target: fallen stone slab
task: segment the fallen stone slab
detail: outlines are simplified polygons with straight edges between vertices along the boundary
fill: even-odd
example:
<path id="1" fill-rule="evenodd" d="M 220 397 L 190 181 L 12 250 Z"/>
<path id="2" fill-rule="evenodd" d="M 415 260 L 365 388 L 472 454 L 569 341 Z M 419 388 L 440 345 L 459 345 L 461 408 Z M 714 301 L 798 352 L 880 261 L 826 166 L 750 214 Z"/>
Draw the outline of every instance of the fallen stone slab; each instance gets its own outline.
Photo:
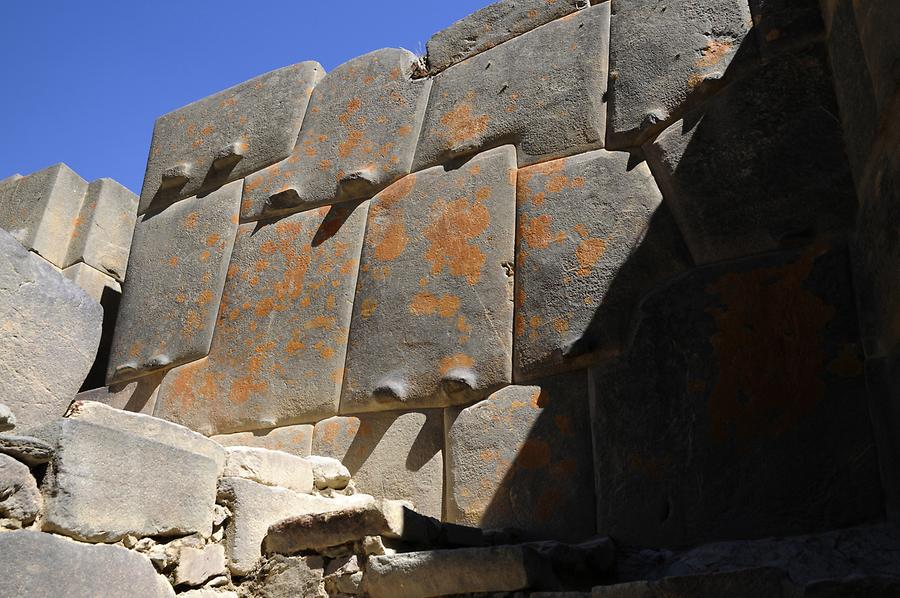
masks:
<path id="1" fill-rule="evenodd" d="M 216 442 L 186 427 L 145 414 L 130 412 L 93 401 L 76 400 L 70 406 L 65 415 L 66 418 L 81 421 L 126 433 L 206 457 L 216 464 L 218 475 L 221 476 L 226 463 L 226 450 Z"/>
<path id="2" fill-rule="evenodd" d="M 746 0 L 714 0 L 702 3 L 690 3 L 671 8 L 654 0 L 631 0 L 614 2 L 610 24 L 609 89 L 609 114 L 606 144 L 608 149 L 620 149 L 639 146 L 671 123 L 681 111 L 715 89 L 740 52 L 749 53 L 743 45 L 752 25 L 750 10 Z"/>
<path id="3" fill-rule="evenodd" d="M 366 504 L 375 500 L 372 496 L 360 494 L 330 498 L 297 493 L 283 488 L 267 486 L 242 478 L 222 478 L 219 483 L 218 500 L 230 509 L 232 514 L 227 524 L 225 538 L 226 554 L 230 571 L 235 575 L 247 575 L 256 567 L 261 556 L 261 547 L 270 525 L 292 516 L 311 513 L 318 513 Z"/>
<path id="4" fill-rule="evenodd" d="M 53 455 L 54 451 L 54 447 L 41 439 L 30 436 L 23 436 L 7 434 L 2 434 L 0 437 L 0 453 L 8 455 L 24 463 L 29 466 L 36 466 L 49 462 Z"/>
<path id="5" fill-rule="evenodd" d="M 517 164 L 522 166 L 603 147 L 606 121 L 607 56 L 610 9 L 608 2 L 581 10 L 537 28 L 444 70 L 436 75 L 413 166 L 413 172 L 445 163 L 455 158 L 513 142 L 517 151 Z"/>
<path id="6" fill-rule="evenodd" d="M 55 452 L 42 484 L 45 502 L 42 529 L 90 542 L 114 542 L 128 536 L 180 536 L 197 533 L 208 537 L 211 532 L 219 467 L 212 458 L 134 434 L 74 418 L 59 420 L 46 435 L 55 435 Z"/>
<path id="7" fill-rule="evenodd" d="M 84 200 L 69 239 L 68 248 L 62 268 L 67 268 L 77 263 L 83 263 L 121 282 L 125 279 L 132 238 L 137 217 L 138 197 L 119 183 L 109 178 L 103 178 L 91 182 L 88 186 Z"/>
<path id="8" fill-rule="evenodd" d="M 433 35 L 426 44 L 428 71 L 433 75 L 453 65 L 544 24 L 589 6 L 588 0 L 566 0 L 549 2 L 545 0 L 503 0 L 493 3 L 461 19 L 445 29 Z"/>
<path id="9" fill-rule="evenodd" d="M 0 553 L 4 554 L 0 562 L 0 595 L 25 597 L 62 596 L 74 598 L 131 598 L 138 596 L 149 598 L 172 598 L 176 594 L 166 579 L 158 574 L 149 560 L 139 553 L 117 546 L 101 546 L 82 544 L 50 534 L 23 530 L 0 533 Z"/>
<path id="10" fill-rule="evenodd" d="M 129 276 L 124 285 L 110 353 L 106 381 L 111 384 L 142 376 L 148 373 L 204 357 L 209 350 L 238 223 L 241 183 L 233 182 L 206 195 L 184 199 L 163 210 L 145 213 L 139 219 L 135 228 L 129 264 Z"/>
<path id="11" fill-rule="evenodd" d="M 162 203 L 176 201 L 242 178 L 289 155 L 296 141 L 313 89 L 326 73 L 318 62 L 308 61 L 288 66 L 259 76 L 173 111 L 158 118 L 155 124 L 140 201 L 141 215 L 150 208 L 151 202 Z"/>
<path id="12" fill-rule="evenodd" d="M 403 533 L 404 507 L 408 505 L 400 501 L 380 499 L 364 505 L 321 513 L 313 513 L 291 517 L 270 526 L 263 542 L 263 551 L 267 554 L 284 554 L 288 555 L 306 551 L 320 552 L 328 548 L 362 540 L 367 536 L 384 536 L 394 538 L 401 538 Z"/>
<path id="13" fill-rule="evenodd" d="M 314 487 L 313 469 L 312 464 L 303 458 L 283 452 L 259 448 L 238 446 L 225 448 L 226 459 L 224 471 L 221 476 L 244 478 L 269 486 L 277 486 L 300 493 L 310 494 Z"/>
<path id="14" fill-rule="evenodd" d="M 318 84 L 312 94 L 309 107 L 291 156 L 247 177 L 244 188 L 241 218 L 247 221 L 303 210 L 326 204 L 367 199 L 410 171 L 431 84 L 431 79 L 413 78 L 420 68 L 419 57 L 406 50 L 386 47 L 357 57 L 337 67 Z"/>
<path id="15" fill-rule="evenodd" d="M 4 404 L 0 403 L 0 432 L 5 432 L 14 429 L 16 424 L 16 419 L 12 411 Z"/>
<path id="16" fill-rule="evenodd" d="M 179 551 L 178 562 L 174 575 L 175 585 L 200 586 L 211 578 L 226 573 L 225 546 L 217 544 L 208 544 L 202 548 L 184 547 Z"/>
<path id="17" fill-rule="evenodd" d="M 15 412 L 20 429 L 36 426 L 60 417 L 81 386 L 92 366 L 100 340 L 103 312 L 102 307 L 74 283 L 68 280 L 44 260 L 26 251 L 24 247 L 5 231 L 0 230 L 0 322 L 4 322 L 0 339 L 0 400 Z"/>
<path id="18" fill-rule="evenodd" d="M 306 461 L 311 465 L 316 489 L 321 490 L 329 489 L 338 490 L 344 490 L 351 481 L 351 475 L 349 471 L 339 460 L 328 457 L 313 455 L 306 457 Z"/>
<path id="19" fill-rule="evenodd" d="M 215 441 L 224 446 L 249 446 L 281 451 L 301 457 L 308 457 L 311 452 L 313 429 L 313 424 L 299 424 L 279 427 L 211 436 L 210 439 Z"/>
<path id="20" fill-rule="evenodd" d="M 41 496 L 34 478 L 31 474 L 28 466 L 5 454 L 0 454 L 0 518 L 14 519 L 23 525 L 29 525 L 33 522 L 41 507 Z"/>
<path id="21" fill-rule="evenodd" d="M 345 355 L 368 203 L 317 208 L 275 220 L 239 225 L 208 358 L 173 370 L 164 382 L 160 394 L 158 415 L 208 434 L 232 432 L 315 421 L 336 414 L 341 391 Z"/>
<path id="22" fill-rule="evenodd" d="M 530 583 L 526 562 L 525 550 L 520 546 L 495 546 L 495 547 L 413 552 L 372 557 L 368 559 L 363 584 L 366 591 L 374 598 L 414 598 L 468 593 L 513 591 L 528 588 Z"/>

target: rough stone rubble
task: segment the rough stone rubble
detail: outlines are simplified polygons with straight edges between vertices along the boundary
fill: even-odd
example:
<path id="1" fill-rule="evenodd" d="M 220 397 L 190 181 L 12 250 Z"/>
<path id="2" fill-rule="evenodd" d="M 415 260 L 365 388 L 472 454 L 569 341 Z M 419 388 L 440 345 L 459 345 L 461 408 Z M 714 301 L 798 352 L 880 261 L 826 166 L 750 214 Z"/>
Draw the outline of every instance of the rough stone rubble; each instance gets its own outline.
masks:
<path id="1" fill-rule="evenodd" d="M 501 0 L 432 36 L 425 59 L 397 48 L 376 50 L 327 72 L 315 61 L 284 67 L 164 115 L 156 123 L 140 196 L 109 179 L 86 182 L 64 164 L 0 180 L 0 596 L 409 597 L 446 595 L 656 597 L 685 596 L 900 596 L 900 417 L 897 209 L 900 104 L 896 69 L 900 4 L 887 0 L 696 0 L 667 4 L 652 0 Z"/>

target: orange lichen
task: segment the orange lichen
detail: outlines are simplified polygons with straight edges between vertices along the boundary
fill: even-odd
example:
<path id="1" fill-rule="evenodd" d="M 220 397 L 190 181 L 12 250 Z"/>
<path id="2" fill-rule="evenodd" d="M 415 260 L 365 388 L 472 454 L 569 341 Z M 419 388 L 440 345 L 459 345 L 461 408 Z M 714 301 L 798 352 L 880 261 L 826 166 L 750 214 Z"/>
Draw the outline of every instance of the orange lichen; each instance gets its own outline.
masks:
<path id="1" fill-rule="evenodd" d="M 474 364 L 473 359 L 467 355 L 462 353 L 458 353 L 446 357 L 440 360 L 439 365 L 439 371 L 442 376 L 446 375 L 452 370 L 456 368 L 471 368 Z"/>
<path id="2" fill-rule="evenodd" d="M 446 318 L 455 315 L 460 306 L 460 301 L 459 297 L 444 294 L 442 297 L 437 297 L 429 293 L 420 293 L 415 295 L 409 305 L 410 312 L 417 316 L 432 315 L 436 313 L 441 317 Z"/>
<path id="3" fill-rule="evenodd" d="M 490 222 L 490 214 L 482 202 L 476 201 L 470 204 L 466 197 L 448 202 L 438 201 L 431 206 L 435 215 L 424 231 L 424 236 L 430 243 L 425 256 L 430 263 L 432 276 L 441 273 L 445 265 L 453 276 L 464 276 L 471 286 L 479 281 L 486 257 L 479 247 L 469 242 L 486 231 Z"/>
<path id="4" fill-rule="evenodd" d="M 582 277 L 592 274 L 593 268 L 605 252 L 606 246 L 606 241 L 599 238 L 584 238 L 578 245 L 575 252 L 579 265 L 575 275 Z"/>
<path id="5" fill-rule="evenodd" d="M 465 100 L 443 115 L 439 121 L 444 127 L 443 136 L 454 145 L 479 138 L 487 130 L 489 118 L 485 113 L 478 116 L 473 116 L 473 106 L 471 102 L 475 94 L 471 92 L 465 96 Z"/>

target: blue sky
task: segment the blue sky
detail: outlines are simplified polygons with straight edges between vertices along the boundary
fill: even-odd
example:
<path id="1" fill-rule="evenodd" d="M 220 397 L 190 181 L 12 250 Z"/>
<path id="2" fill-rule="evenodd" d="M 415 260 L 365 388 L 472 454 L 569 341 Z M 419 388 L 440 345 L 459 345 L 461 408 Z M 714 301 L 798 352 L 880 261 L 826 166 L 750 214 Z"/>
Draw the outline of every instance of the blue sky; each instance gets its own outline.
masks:
<path id="1" fill-rule="evenodd" d="M 142 0 L 6 0 L 0 22 L 0 70 L 4 84 L 0 97 L 0 179 L 15 172 L 27 174 L 58 162 L 65 162 L 87 180 L 111 176 L 137 193 L 142 182 L 153 122 L 159 115 L 273 69 L 304 60 L 317 60 L 328 70 L 356 56 L 381 47 L 402 47 L 421 53 L 430 35 L 487 4 L 492 0 L 335 0 L 329 1 Z"/>

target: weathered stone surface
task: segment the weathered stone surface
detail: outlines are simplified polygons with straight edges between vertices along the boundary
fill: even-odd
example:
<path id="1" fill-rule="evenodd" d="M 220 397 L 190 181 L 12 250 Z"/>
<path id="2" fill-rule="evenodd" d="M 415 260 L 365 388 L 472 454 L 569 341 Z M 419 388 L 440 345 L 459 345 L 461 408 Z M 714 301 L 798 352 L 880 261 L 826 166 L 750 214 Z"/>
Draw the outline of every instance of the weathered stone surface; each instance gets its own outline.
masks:
<path id="1" fill-rule="evenodd" d="M 583 366 L 618 353 L 626 343 L 634 310 L 646 291 L 692 265 L 683 240 L 646 164 L 626 153 L 599 150 L 522 169 L 518 173 L 517 190 L 516 314 L 515 318 L 514 379 L 519 382 L 544 374 Z"/>
<path id="2" fill-rule="evenodd" d="M 543 536 L 569 540 L 579 540 L 594 534 L 596 515 L 593 497 L 593 468 L 586 371 L 579 371 L 540 381 L 534 386 L 510 386 L 498 391 L 485 400 L 462 410 L 451 408 L 446 411 L 447 458 L 446 477 L 446 521 L 482 527 L 514 527 Z"/>
<path id="3" fill-rule="evenodd" d="M 262 598 L 293 598 L 297 597 L 312 598 L 327 598 L 328 594 L 323 589 L 323 575 L 324 563 L 322 558 L 317 556 L 297 557 L 285 557 L 278 554 L 268 559 L 262 565 L 241 588 L 246 591 L 247 595 Z"/>
<path id="4" fill-rule="evenodd" d="M 845 231 L 852 226 L 857 208 L 852 181 L 843 148 L 840 124 L 833 116 L 837 110 L 822 46 L 817 44 L 802 52 L 786 53 L 724 89 L 709 102 L 670 127 L 646 148 L 647 158 L 696 262 L 707 263 L 792 246 L 809 237 L 828 236 Z"/>
<path id="5" fill-rule="evenodd" d="M 161 116 L 155 123 L 149 158 L 140 199 L 140 214 L 146 212 L 154 200 L 161 203 L 185 198 L 241 178 L 288 156 L 294 146 L 313 88 L 324 75 L 324 70 L 317 62 L 308 61 L 275 70 Z"/>
<path id="6" fill-rule="evenodd" d="M 320 490 L 329 489 L 341 490 L 345 489 L 351 480 L 351 476 L 349 470 L 339 461 L 333 458 L 321 456 L 311 455 L 305 459 L 312 467 L 315 487 Z"/>
<path id="7" fill-rule="evenodd" d="M 95 401 L 114 408 L 149 415 L 153 415 L 161 382 L 166 372 L 155 372 L 126 382 L 81 392 L 75 396 L 75 401 Z"/>
<path id="8" fill-rule="evenodd" d="M 357 417 L 333 417 L 315 424 L 312 453 L 336 458 L 347 467 L 358 489 L 377 497 L 405 500 L 413 504 L 417 512 L 441 518 L 443 483 L 443 426 L 441 410 L 425 410 L 413 412 L 388 412 L 367 414 Z"/>
<path id="9" fill-rule="evenodd" d="M 549 2 L 545 0 L 502 0 L 493 3 L 473 13 L 454 23 L 449 27 L 433 35 L 426 44 L 429 73 L 433 74 L 553 20 L 589 6 L 588 0 L 566 0 Z"/>
<path id="10" fill-rule="evenodd" d="M 218 475 L 222 475 L 222 471 L 226 463 L 226 450 L 217 443 L 190 429 L 146 414 L 134 413 L 109 406 L 98 402 L 75 400 L 66 412 L 66 417 L 119 431 L 206 457 L 215 463 Z"/>
<path id="11" fill-rule="evenodd" d="M 361 541 L 367 536 L 385 536 L 397 538 L 402 536 L 403 529 L 402 502 L 381 499 L 364 505 L 321 513 L 314 513 L 287 518 L 270 526 L 263 542 L 264 553 L 291 554 L 308 551 L 321 552 L 327 548 L 353 542 Z"/>
<path id="12" fill-rule="evenodd" d="M 466 593 L 519 590 L 528 587 L 529 581 L 525 561 L 525 552 L 521 546 L 496 546 L 496 547 L 414 552 L 372 557 L 368 561 L 364 578 L 364 587 L 373 598 L 417 598 L 423 596 L 439 596 Z"/>
<path id="13" fill-rule="evenodd" d="M 114 542 L 126 536 L 179 536 L 197 532 L 206 535 L 211 533 L 216 491 L 217 469 L 215 461 L 200 454 L 78 419 L 67 418 L 57 422 L 55 452 L 42 485 L 45 503 L 41 529 L 92 542 Z"/>
<path id="14" fill-rule="evenodd" d="M 38 438 L 8 434 L 4 434 L 0 436 L 0 453 L 8 455 L 30 466 L 38 465 L 49 462 L 52 457 L 54 451 L 53 446 Z"/>
<path id="15" fill-rule="evenodd" d="M 0 403 L 0 432 L 5 432 L 14 429 L 17 421 L 12 411 L 4 404 Z"/>
<path id="16" fill-rule="evenodd" d="M 180 550 L 178 564 L 175 570 L 174 577 L 176 585 L 200 586 L 210 578 L 226 573 L 225 550 L 222 545 L 214 544 L 209 544 L 201 548 L 184 547 Z"/>
<path id="17" fill-rule="evenodd" d="M 45 261 L 29 253 L 10 235 L 0 229 L 0 356 L 0 401 L 14 410 L 22 428 L 38 425 L 61 416 L 69 402 L 78 391 L 93 363 L 100 338 L 103 313 L 101 307 L 76 285 L 64 277 Z"/>
<path id="18" fill-rule="evenodd" d="M 267 486 L 242 478 L 222 478 L 219 483 L 219 502 L 228 506 L 232 514 L 226 527 L 225 544 L 229 570 L 235 575 L 246 575 L 254 569 L 261 555 L 261 546 L 270 525 L 288 517 L 315 512 L 324 512 L 364 504 L 374 500 L 371 496 L 361 494 L 328 498 L 297 493 L 286 489 Z"/>
<path id="19" fill-rule="evenodd" d="M 41 496 L 34 478 L 31 474 L 28 466 L 5 454 L 0 454 L 0 518 L 14 519 L 25 525 L 30 524 L 35 518 L 41 506 Z"/>
<path id="20" fill-rule="evenodd" d="M 60 163 L 22 178 L 16 183 L 14 192 L 3 197 L 4 205 L 0 206 L 0 228 L 6 230 L 24 246 L 34 251 L 59 268 L 64 267 L 69 238 L 89 184 L 64 164 Z"/>
<path id="21" fill-rule="evenodd" d="M 138 596 L 149 598 L 163 598 L 174 597 L 174 591 L 164 577 L 158 575 L 148 559 L 136 552 L 117 546 L 94 546 L 75 542 L 65 538 L 38 532 L 22 530 L 0 534 L 0 553 L 4 557 L 0 563 L 0 596 L 61 596 L 76 598 L 94 598 L 101 596 L 112 598 L 131 598 Z"/>
<path id="22" fill-rule="evenodd" d="M 303 458 L 284 452 L 262 448 L 246 447 L 227 447 L 224 476 L 246 478 L 265 485 L 281 487 L 301 493 L 311 493 L 313 488 L 313 474 L 312 465 Z"/>
<path id="23" fill-rule="evenodd" d="M 420 67 L 419 59 L 409 51 L 400 49 L 381 49 L 356 58 L 338 67 L 324 78 L 314 91 L 293 153 L 285 160 L 247 177 L 241 215 L 243 219 L 254 220 L 331 203 L 367 199 L 391 183 L 409 172 L 431 84 L 429 79 L 412 79 Z"/>
<path id="24" fill-rule="evenodd" d="M 63 276 L 72 281 L 80 287 L 93 299 L 99 303 L 103 297 L 104 292 L 109 292 L 121 294 L 121 285 L 113 278 L 82 262 L 78 262 L 62 270 Z"/>
<path id="25" fill-rule="evenodd" d="M 747 0 L 715 0 L 682 2 L 672 6 L 651 0 L 612 0 L 610 29 L 609 86 L 609 116 L 605 145 L 612 150 L 641 145 L 671 123 L 688 106 L 714 89 L 727 72 L 736 67 L 739 52 L 748 54 L 743 42 L 753 24 Z"/>
<path id="26" fill-rule="evenodd" d="M 577 12 L 529 32 L 445 70 L 436 77 L 413 166 L 414 171 L 448 162 L 452 158 L 509 143 L 516 144 L 519 166 L 602 147 L 605 133 L 606 107 L 603 98 L 606 90 L 609 19 L 609 3 L 604 3 Z"/>
<path id="27" fill-rule="evenodd" d="M 241 183 L 236 181 L 202 197 L 194 197 L 177 202 L 163 211 L 146 213 L 141 216 L 135 229 L 129 265 L 129 280 L 125 282 L 111 350 L 107 380 L 110 384 L 134 378 L 155 370 L 167 368 L 203 357 L 208 353 L 237 228 Z"/>
<path id="28" fill-rule="evenodd" d="M 68 248 L 63 267 L 82 262 L 120 281 L 125 278 L 133 232 L 137 216 L 138 197 L 124 186 L 109 178 L 94 180 L 88 185 L 81 209 L 74 221 L 74 225 L 68 240 Z"/>
<path id="29" fill-rule="evenodd" d="M 249 446 L 281 451 L 301 457 L 310 456 L 313 432 L 313 424 L 301 424 L 275 428 L 212 436 L 211 439 L 224 446 Z"/>
<path id="30" fill-rule="evenodd" d="M 800 251 L 782 252 L 700 268 L 651 295 L 642 305 L 640 322 L 624 368 L 597 373 L 592 401 L 599 532 L 639 546 L 682 545 L 715 539 L 760 537 L 769 534 L 799 533 L 829 529 L 881 517 L 883 508 L 867 405 L 856 318 L 845 248 L 814 245 Z"/>
<path id="31" fill-rule="evenodd" d="M 336 414 L 340 395 L 347 340 L 368 202 L 360 204 L 324 207 L 272 221 L 240 225 L 208 359 L 183 366 L 167 376 L 160 393 L 160 415 L 207 433 L 221 433 L 313 421 Z"/>
<path id="32" fill-rule="evenodd" d="M 437 167 L 405 177 L 375 197 L 371 204 L 351 325 L 341 408 L 342 413 L 404 408 L 434 407 L 473 401 L 510 382 L 512 338 L 512 271 L 515 219 L 515 157 L 511 145 L 481 154 L 453 171 Z"/>

